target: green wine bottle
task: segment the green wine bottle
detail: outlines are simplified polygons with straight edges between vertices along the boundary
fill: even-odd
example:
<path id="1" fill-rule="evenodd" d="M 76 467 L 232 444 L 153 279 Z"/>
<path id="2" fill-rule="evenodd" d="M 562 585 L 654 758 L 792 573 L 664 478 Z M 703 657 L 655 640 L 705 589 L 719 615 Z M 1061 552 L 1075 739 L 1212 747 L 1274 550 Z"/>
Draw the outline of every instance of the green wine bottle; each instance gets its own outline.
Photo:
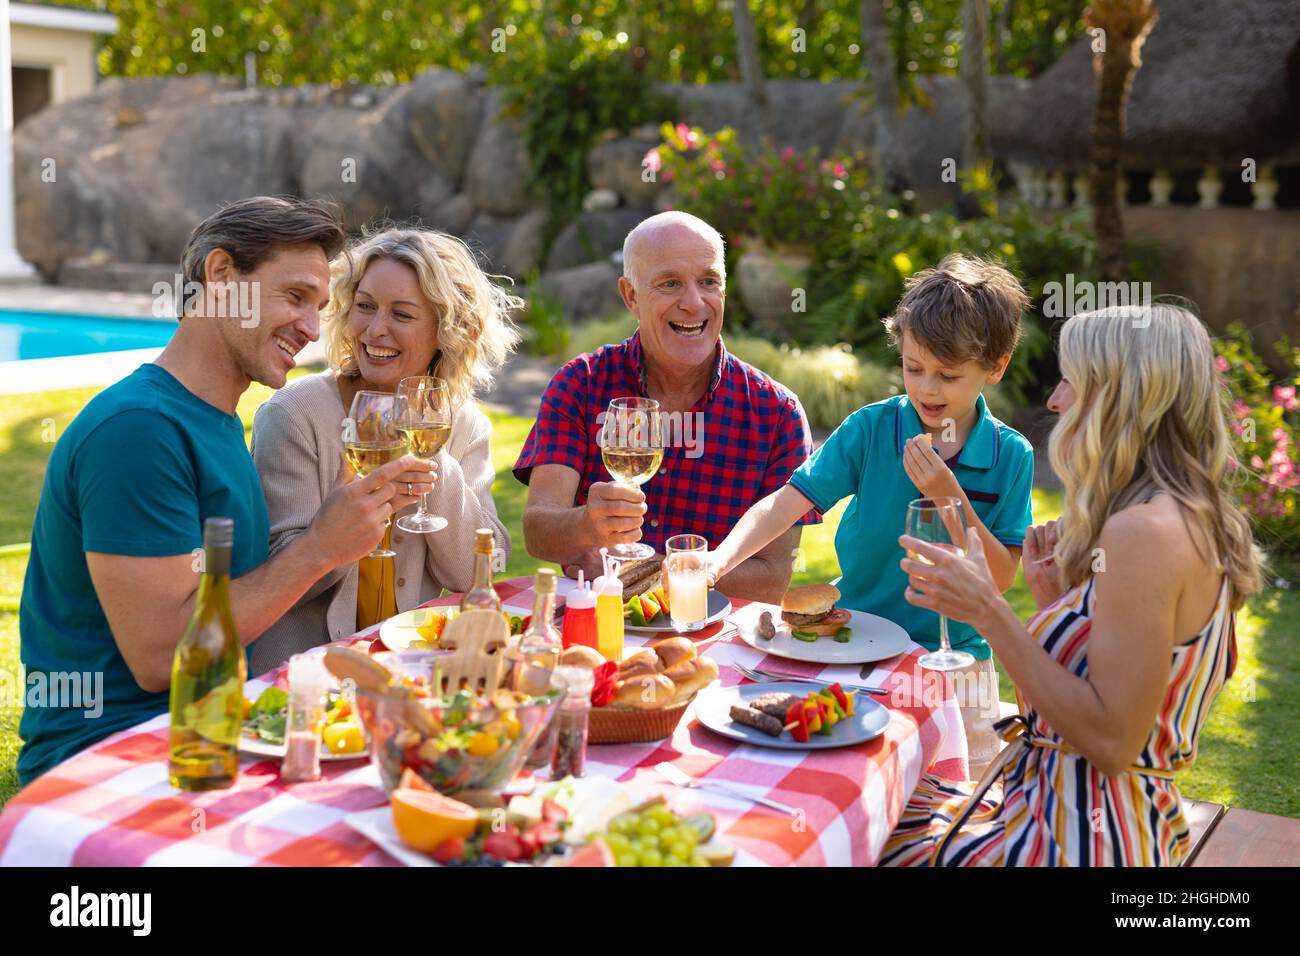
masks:
<path id="1" fill-rule="evenodd" d="M 230 611 L 229 588 L 234 525 L 230 518 L 210 517 L 204 522 L 204 563 L 193 615 L 175 650 L 171 677 L 171 719 L 169 743 L 169 780 L 174 787 L 191 791 L 227 788 L 235 782 L 238 768 L 238 745 L 243 715 L 243 686 L 246 675 L 246 658 Z"/>

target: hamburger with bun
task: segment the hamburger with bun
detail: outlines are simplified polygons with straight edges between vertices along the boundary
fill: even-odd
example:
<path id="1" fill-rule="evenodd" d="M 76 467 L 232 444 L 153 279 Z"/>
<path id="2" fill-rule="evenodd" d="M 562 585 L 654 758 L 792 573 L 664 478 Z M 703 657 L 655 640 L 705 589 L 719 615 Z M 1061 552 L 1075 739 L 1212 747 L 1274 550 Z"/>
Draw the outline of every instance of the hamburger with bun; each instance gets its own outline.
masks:
<path id="1" fill-rule="evenodd" d="M 841 596 L 837 588 L 829 584 L 817 584 L 789 589 L 782 602 L 782 619 L 793 630 L 805 633 L 832 636 L 851 621 L 851 614 L 846 610 L 835 607 L 835 603 Z"/>

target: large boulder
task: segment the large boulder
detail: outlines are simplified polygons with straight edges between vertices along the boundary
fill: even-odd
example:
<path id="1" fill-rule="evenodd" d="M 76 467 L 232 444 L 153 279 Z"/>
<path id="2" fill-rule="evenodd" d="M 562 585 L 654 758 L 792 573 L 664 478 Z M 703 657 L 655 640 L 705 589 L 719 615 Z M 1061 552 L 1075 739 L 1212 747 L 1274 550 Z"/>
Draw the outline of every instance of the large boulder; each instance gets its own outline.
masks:
<path id="1" fill-rule="evenodd" d="M 425 161 L 444 178 L 456 183 L 461 181 L 483 114 L 487 93 L 482 84 L 464 75 L 443 69 L 432 69 L 418 75 L 403 91 L 409 112 L 410 135 Z"/>
<path id="2" fill-rule="evenodd" d="M 653 214 L 652 209 L 619 207 L 612 209 L 600 209 L 584 212 L 569 222 L 556 237 L 547 256 L 546 265 L 547 270 L 563 269 L 598 261 L 608 261 L 612 254 L 621 250 L 627 234 L 639 223 Z"/>
<path id="3" fill-rule="evenodd" d="M 648 140 L 631 137 L 611 139 L 597 144 L 589 151 L 586 159 L 587 171 L 594 189 L 608 189 L 617 193 L 628 206 L 651 207 L 662 186 L 657 180 L 644 181 L 642 162 L 647 152 L 658 145 L 659 139 Z"/>
<path id="4" fill-rule="evenodd" d="M 622 312 L 626 308 L 618 291 L 619 270 L 609 261 L 602 261 L 567 269 L 545 272 L 537 284 L 542 292 L 556 301 L 569 321 L 574 322 L 590 319 L 602 319 Z"/>
<path id="5" fill-rule="evenodd" d="M 464 183 L 464 188 L 478 209 L 495 216 L 513 216 L 524 212 L 532 203 L 527 187 L 530 164 L 518 117 L 503 114 L 504 97 L 500 89 L 492 89 L 487 96 L 482 123 L 468 160 Z"/>

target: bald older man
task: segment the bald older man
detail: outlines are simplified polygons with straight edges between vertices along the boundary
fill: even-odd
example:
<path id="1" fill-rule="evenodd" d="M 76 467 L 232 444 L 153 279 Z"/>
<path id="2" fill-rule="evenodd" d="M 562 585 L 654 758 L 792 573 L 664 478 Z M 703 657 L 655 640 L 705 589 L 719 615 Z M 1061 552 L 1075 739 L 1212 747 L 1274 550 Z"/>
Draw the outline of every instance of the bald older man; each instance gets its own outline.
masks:
<path id="1" fill-rule="evenodd" d="M 715 548 L 750 506 L 782 486 L 812 451 L 811 433 L 796 395 L 727 351 L 721 338 L 726 282 L 723 238 L 702 219 L 680 212 L 666 212 L 643 221 L 626 237 L 620 293 L 639 326 L 629 339 L 574 358 L 556 373 L 542 398 L 539 415 L 513 471 L 530 488 L 523 523 L 526 548 L 533 557 L 599 574 L 598 548 L 642 540 L 662 555 L 667 537 L 685 533 L 701 534 Z M 671 439 L 658 473 L 640 489 L 611 482 L 602 462 L 598 419 L 614 397 L 645 396 L 657 400 L 671 424 Z M 821 519 L 810 511 L 794 528 L 720 580 L 716 588 L 731 597 L 779 603 L 788 586 L 802 526 Z"/>

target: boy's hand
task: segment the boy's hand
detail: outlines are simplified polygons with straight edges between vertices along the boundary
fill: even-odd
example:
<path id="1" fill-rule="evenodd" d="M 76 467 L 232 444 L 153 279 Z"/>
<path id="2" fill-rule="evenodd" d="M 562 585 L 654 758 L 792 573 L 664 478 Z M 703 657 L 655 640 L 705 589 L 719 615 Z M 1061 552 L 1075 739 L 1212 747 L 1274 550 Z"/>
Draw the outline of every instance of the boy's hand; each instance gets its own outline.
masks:
<path id="1" fill-rule="evenodd" d="M 918 435 L 907 441 L 904 448 L 903 463 L 906 474 L 923 496 L 930 498 L 941 497 L 962 497 L 961 489 L 957 480 L 940 455 L 923 436 Z"/>

